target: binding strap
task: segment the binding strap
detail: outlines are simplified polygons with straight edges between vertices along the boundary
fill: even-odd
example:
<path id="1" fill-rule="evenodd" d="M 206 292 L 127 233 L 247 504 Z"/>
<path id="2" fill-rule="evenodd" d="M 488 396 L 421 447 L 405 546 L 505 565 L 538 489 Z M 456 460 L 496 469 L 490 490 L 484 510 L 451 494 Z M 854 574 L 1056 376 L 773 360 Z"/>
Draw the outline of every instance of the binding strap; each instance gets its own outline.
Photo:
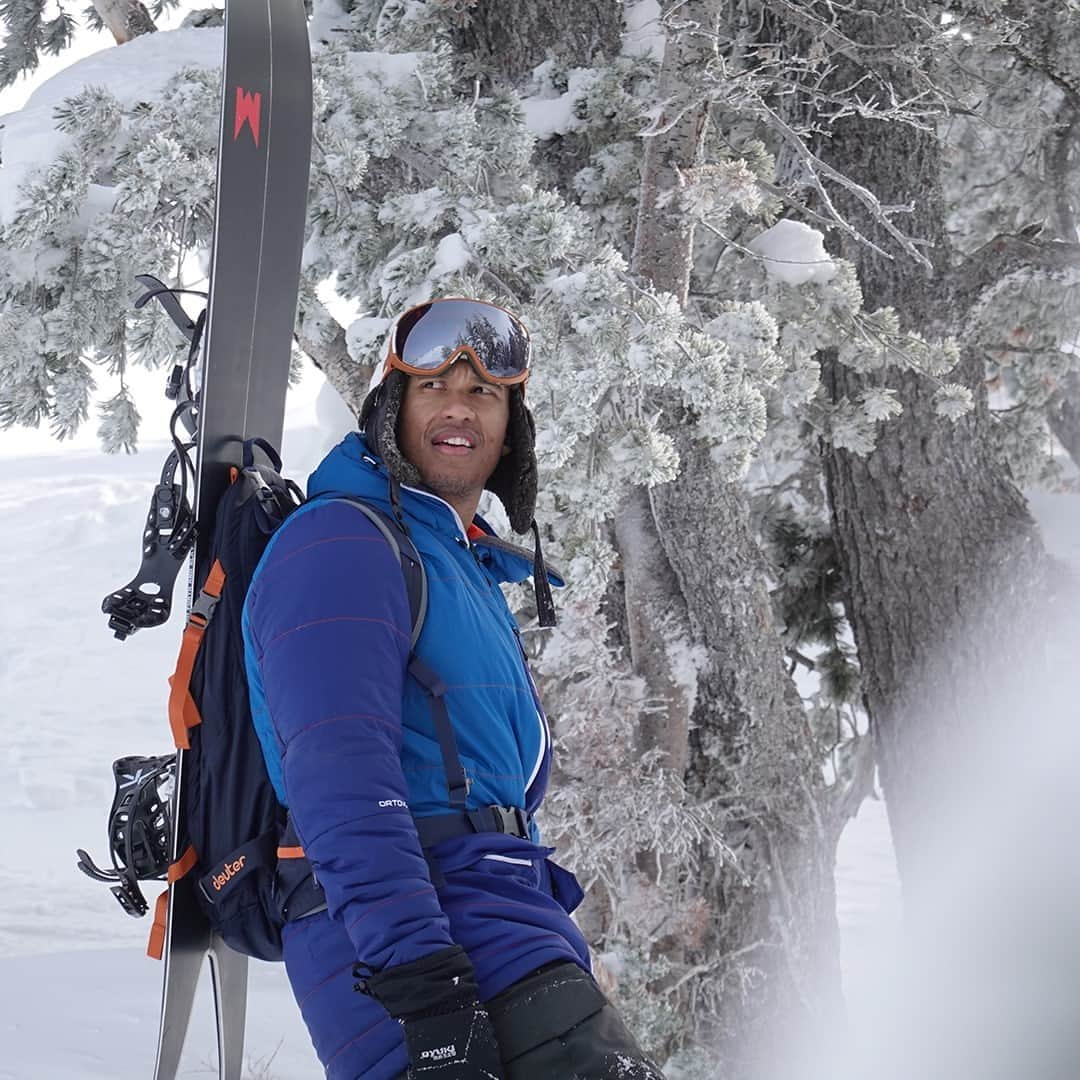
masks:
<path id="1" fill-rule="evenodd" d="M 147 955 L 153 959 L 162 960 L 166 938 L 169 887 L 158 896 L 155 905 L 155 910 L 147 947 Z M 191 871 L 197 863 L 197 856 L 194 847 L 190 845 L 180 859 L 170 865 L 167 871 L 166 880 L 170 887 Z"/>
<path id="2" fill-rule="evenodd" d="M 188 730 L 200 724 L 201 717 L 189 690 L 196 656 L 223 589 L 226 577 L 225 571 L 220 561 L 215 561 L 199 596 L 191 609 L 183 635 L 175 673 L 169 678 L 170 692 L 168 707 L 169 719 L 175 746 L 179 749 L 190 749 Z"/>

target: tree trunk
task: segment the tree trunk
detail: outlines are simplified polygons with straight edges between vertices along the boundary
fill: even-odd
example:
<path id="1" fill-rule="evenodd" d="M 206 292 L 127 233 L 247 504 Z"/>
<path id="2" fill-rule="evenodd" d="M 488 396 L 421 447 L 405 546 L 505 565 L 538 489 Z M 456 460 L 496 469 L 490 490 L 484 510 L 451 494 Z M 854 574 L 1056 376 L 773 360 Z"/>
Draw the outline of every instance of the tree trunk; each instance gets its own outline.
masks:
<path id="1" fill-rule="evenodd" d="M 828 493 L 849 592 L 848 607 L 863 673 L 863 684 L 899 867 L 908 897 L 934 824 L 934 814 L 971 761 L 980 723 L 995 707 L 1005 668 L 1022 660 L 1038 637 L 1036 601 L 1046 593 L 1049 569 L 1037 530 L 1018 491 L 1010 484 L 988 446 L 989 417 L 981 362 L 968 350 L 950 379 L 966 384 L 976 397 L 975 412 L 955 424 L 935 416 L 931 380 L 909 373 L 859 374 L 828 357 L 825 367 L 826 385 L 833 400 L 854 399 L 869 385 L 897 387 L 904 414 L 882 425 L 877 448 L 865 458 L 829 445 L 824 448 Z M 908 126 L 849 116 L 833 125 L 822 154 L 831 166 L 875 192 L 883 204 L 913 206 L 904 229 L 931 242 L 932 273 L 900 257 L 892 261 L 845 237 L 841 253 L 856 264 L 867 307 L 894 306 L 904 326 L 931 339 L 959 331 L 963 320 L 962 290 L 951 281 L 941 188 L 941 146 L 935 134 Z M 880 46 L 882 73 L 900 101 L 917 92 L 914 72 L 902 60 L 912 42 L 912 20 L 886 0 L 872 0 L 841 19 L 851 38 Z M 856 200 L 840 195 L 837 208 L 867 237 L 887 249 L 890 240 Z M 843 63 L 836 74 L 837 85 L 850 83 L 857 73 Z"/>
<path id="2" fill-rule="evenodd" d="M 768 1075 L 775 1053 L 788 1051 L 799 1033 L 830 1031 L 842 1013 L 833 867 L 838 833 L 827 809 L 821 767 L 798 695 L 785 669 L 780 639 L 766 585 L 766 568 L 752 532 L 745 489 L 718 477 L 707 449 L 678 439 L 683 468 L 677 480 L 653 492 L 658 537 L 679 580 L 688 605 L 692 641 L 707 648 L 707 660 L 700 673 L 690 739 L 690 785 L 704 799 L 718 799 L 729 808 L 724 828 L 739 860 L 736 866 L 715 867 L 712 880 L 701 883 L 715 916 L 715 932 L 729 963 L 719 975 L 726 990 L 718 1030 L 709 1033 L 719 1048 L 724 1077 L 741 1080 Z"/>
<path id="3" fill-rule="evenodd" d="M 488 88 L 500 81 L 516 84 L 549 57 L 568 68 L 589 66 L 618 51 L 622 24 L 622 4 L 607 0 L 581 0 L 569 4 L 555 0 L 529 0 L 511 5 L 483 1 L 471 5 L 464 14 L 462 27 L 454 36 L 455 52 L 473 57 L 472 75 Z"/>
<path id="4" fill-rule="evenodd" d="M 372 372 L 370 366 L 357 364 L 348 353 L 345 330 L 318 299 L 314 290 L 302 284 L 299 297 L 295 337 L 298 345 L 340 394 L 350 408 L 358 414 L 371 382 Z"/>
<path id="5" fill-rule="evenodd" d="M 648 712 L 636 718 L 640 750 L 661 752 L 664 766 L 686 781 L 692 798 L 724 807 L 718 827 L 735 847 L 738 866 L 707 859 L 699 879 L 686 889 L 707 914 L 704 941 L 665 938 L 654 947 L 675 962 L 686 1039 L 709 1047 L 719 1060 L 718 1078 L 745 1080 L 766 1075 L 776 1052 L 789 1049 L 794 1034 L 836 1016 L 841 1009 L 833 867 L 837 836 L 827 816 L 820 768 L 796 692 L 787 675 L 766 585 L 766 570 L 749 525 L 749 508 L 741 486 L 719 479 L 707 449 L 680 435 L 682 474 L 672 485 L 629 492 L 613 523 L 623 580 L 611 593 L 614 632 L 647 687 Z M 700 67 L 716 46 L 712 29 L 727 6 L 717 0 L 693 0 L 677 7 L 676 21 L 686 32 L 668 38 L 660 94 L 667 106 L 645 146 L 644 174 L 632 263 L 635 275 L 687 303 L 695 230 L 678 197 L 684 174 L 700 157 L 708 107 L 691 97 Z M 612 3 L 556 5 L 540 0 L 516 6 L 510 19 L 503 4 L 481 2 L 470 8 L 461 44 L 475 53 L 478 75 L 484 68 L 517 87 L 548 54 L 569 65 L 588 63 L 598 51 L 608 56 L 618 49 L 621 7 Z M 686 431 L 679 405 L 664 401 L 668 430 Z M 605 927 L 604 912 L 584 912 L 592 929 Z M 701 657 L 696 679 L 687 677 L 689 656 Z M 647 854 L 638 859 L 640 869 L 655 870 Z"/>
<path id="6" fill-rule="evenodd" d="M 1051 403 L 1048 409 L 1048 419 L 1051 431 L 1076 465 L 1080 468 L 1080 374 L 1072 371 L 1062 382 L 1057 400 Z"/>
<path id="7" fill-rule="evenodd" d="M 629 495 L 617 518 L 617 538 L 624 566 L 633 666 L 667 708 L 641 726 L 644 749 L 663 748 L 672 768 L 686 769 L 691 789 L 702 799 L 718 798 L 730 808 L 724 829 L 736 846 L 738 866 L 709 866 L 710 879 L 698 883 L 713 915 L 713 940 L 724 956 L 723 969 L 706 976 L 721 1000 L 714 1028 L 696 1033 L 716 1048 L 724 1077 L 764 1076 L 777 1049 L 777 1033 L 792 1034 L 834 1020 L 841 1010 L 833 872 L 836 836 L 824 813 L 825 790 L 800 701 L 786 670 L 767 588 L 765 564 L 751 532 L 748 500 L 741 485 L 721 478 L 707 448 L 691 438 L 677 406 L 665 401 L 669 429 L 675 431 L 682 468 L 675 482 Z M 668 37 L 661 77 L 661 134 L 648 138 L 632 269 L 640 277 L 686 302 L 693 255 L 693 222 L 678 198 L 686 170 L 698 163 L 708 116 L 706 103 L 690 106 L 694 77 L 713 49 L 722 5 L 713 0 L 693 0 L 677 10 L 682 32 Z M 682 640 L 705 656 L 694 693 L 679 685 L 669 646 Z"/>
<path id="8" fill-rule="evenodd" d="M 126 43 L 136 37 L 156 31 L 156 26 L 149 12 L 141 0 L 93 0 L 93 7 L 118 44 Z"/>

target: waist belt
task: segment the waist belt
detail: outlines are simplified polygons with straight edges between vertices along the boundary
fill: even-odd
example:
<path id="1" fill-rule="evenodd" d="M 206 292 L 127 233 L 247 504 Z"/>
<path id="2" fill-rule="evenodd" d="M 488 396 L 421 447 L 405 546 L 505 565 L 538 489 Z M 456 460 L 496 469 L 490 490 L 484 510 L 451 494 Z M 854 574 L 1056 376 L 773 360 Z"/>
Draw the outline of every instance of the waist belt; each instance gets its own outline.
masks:
<path id="1" fill-rule="evenodd" d="M 414 819 L 421 845 L 425 850 L 451 838 L 481 833 L 492 833 L 508 835 L 529 840 L 531 819 L 522 809 L 514 807 L 489 806 L 474 810 L 423 817 Z"/>
<path id="2" fill-rule="evenodd" d="M 492 833 L 530 839 L 531 818 L 524 810 L 514 807 L 490 806 L 474 810 L 444 814 L 413 819 L 426 857 L 428 849 L 448 839 L 482 833 Z M 322 890 L 299 844 L 290 819 L 283 843 L 279 850 L 279 887 L 282 897 L 282 915 L 287 922 L 324 910 L 326 905 Z M 443 876 L 434 863 L 428 860 L 433 882 L 438 885 Z M 281 888 L 283 877 L 290 879 L 288 888 Z"/>

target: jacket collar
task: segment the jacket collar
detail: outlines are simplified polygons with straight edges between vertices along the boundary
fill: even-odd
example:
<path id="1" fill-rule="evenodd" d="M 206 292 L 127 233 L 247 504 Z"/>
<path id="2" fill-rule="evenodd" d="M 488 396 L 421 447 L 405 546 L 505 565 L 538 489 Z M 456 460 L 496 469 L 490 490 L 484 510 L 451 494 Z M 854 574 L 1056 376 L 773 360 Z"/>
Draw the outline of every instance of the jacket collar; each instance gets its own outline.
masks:
<path id="1" fill-rule="evenodd" d="M 478 515 L 472 523 L 484 533 L 483 537 L 470 540 L 464 524 L 452 506 L 433 493 L 401 485 L 401 507 L 407 522 L 416 522 L 453 542 L 465 541 L 499 582 L 518 582 L 526 580 L 533 572 L 532 554 L 525 549 L 497 537 L 489 523 Z M 336 494 L 357 496 L 391 514 L 392 510 L 389 495 L 389 474 L 384 462 L 370 449 L 361 433 L 352 432 L 328 454 L 308 480 L 308 497 Z M 562 576 L 548 566 L 548 577 L 553 585 L 562 586 Z"/>

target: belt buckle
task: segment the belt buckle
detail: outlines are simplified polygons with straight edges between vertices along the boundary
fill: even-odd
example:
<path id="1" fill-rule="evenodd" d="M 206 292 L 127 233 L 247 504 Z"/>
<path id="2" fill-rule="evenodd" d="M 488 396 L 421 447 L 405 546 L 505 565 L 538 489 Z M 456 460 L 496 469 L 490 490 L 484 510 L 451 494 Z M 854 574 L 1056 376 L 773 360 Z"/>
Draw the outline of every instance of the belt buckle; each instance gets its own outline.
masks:
<path id="1" fill-rule="evenodd" d="M 504 834 L 516 836 L 520 838 L 528 838 L 529 834 L 527 814 L 520 808 L 516 807 L 498 807 L 501 830 Z"/>

